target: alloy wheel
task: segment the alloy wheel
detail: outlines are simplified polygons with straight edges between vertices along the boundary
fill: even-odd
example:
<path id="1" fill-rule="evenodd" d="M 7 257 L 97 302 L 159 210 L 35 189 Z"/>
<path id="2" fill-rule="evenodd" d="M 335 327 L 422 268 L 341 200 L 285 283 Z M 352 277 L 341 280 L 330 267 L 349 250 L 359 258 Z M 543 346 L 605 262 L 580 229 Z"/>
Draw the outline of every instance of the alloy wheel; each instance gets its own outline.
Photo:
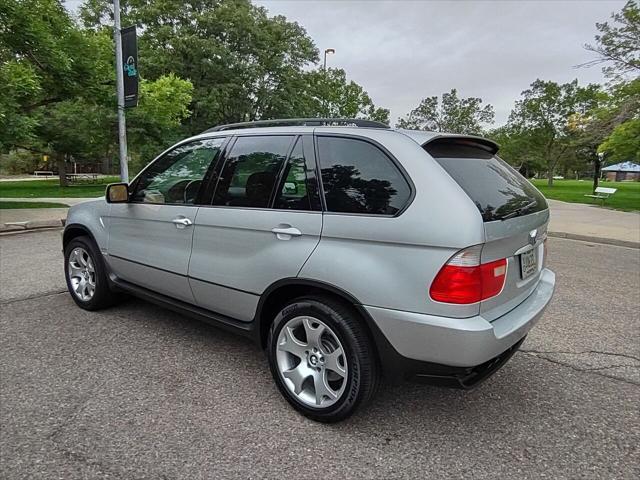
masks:
<path id="1" fill-rule="evenodd" d="M 67 270 L 69 279 L 73 292 L 80 301 L 87 302 L 93 298 L 96 288 L 96 274 L 94 264 L 92 258 L 84 248 L 76 247 L 71 252 L 69 256 Z"/>
<path id="2" fill-rule="evenodd" d="M 347 383 L 348 368 L 344 349 L 337 336 L 329 326 L 316 318 L 308 316 L 299 316 L 289 320 L 282 328 L 278 336 L 276 358 L 279 373 L 285 385 L 297 400 L 306 405 L 318 408 L 325 408 L 334 404 L 341 398 Z"/>

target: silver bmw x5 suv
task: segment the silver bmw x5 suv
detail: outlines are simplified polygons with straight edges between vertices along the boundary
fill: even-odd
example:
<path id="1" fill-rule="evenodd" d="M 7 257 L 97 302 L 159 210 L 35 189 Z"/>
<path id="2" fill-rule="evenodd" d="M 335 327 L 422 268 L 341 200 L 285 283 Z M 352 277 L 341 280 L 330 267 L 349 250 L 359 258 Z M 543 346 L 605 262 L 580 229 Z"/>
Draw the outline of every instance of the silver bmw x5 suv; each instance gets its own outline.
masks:
<path id="1" fill-rule="evenodd" d="M 333 422 L 344 419 L 372 398 L 382 375 L 392 382 L 410 377 L 434 384 L 471 389 L 499 369 L 516 351 L 549 302 L 554 290 L 555 274 L 546 268 L 546 232 L 550 214 L 544 197 L 529 182 L 497 156 L 498 146 L 485 138 L 393 129 L 375 122 L 351 119 L 294 119 L 219 126 L 181 142 L 159 155 L 129 184 L 109 184 L 105 198 L 71 207 L 63 237 L 66 279 L 71 296 L 82 309 L 94 310 L 110 306 L 127 292 L 251 338 L 265 349 L 276 386 L 295 409 L 316 421 Z"/>

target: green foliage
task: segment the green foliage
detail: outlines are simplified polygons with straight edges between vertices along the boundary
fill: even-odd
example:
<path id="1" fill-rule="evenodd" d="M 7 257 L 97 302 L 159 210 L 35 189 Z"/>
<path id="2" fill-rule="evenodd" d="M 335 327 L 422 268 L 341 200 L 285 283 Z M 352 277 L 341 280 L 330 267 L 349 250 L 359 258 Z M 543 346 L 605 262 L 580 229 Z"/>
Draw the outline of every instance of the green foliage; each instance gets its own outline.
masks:
<path id="1" fill-rule="evenodd" d="M 317 50 L 303 28 L 294 22 L 289 22 L 283 17 L 268 17 L 265 9 L 254 5 L 248 1 L 190 0 L 183 2 L 139 0 L 130 0 L 122 4 L 124 24 L 137 24 L 140 28 L 140 71 L 151 80 L 172 72 L 183 78 L 188 78 L 194 85 L 194 101 L 191 106 L 192 116 L 187 126 L 190 133 L 198 133 L 212 125 L 289 114 L 292 107 L 288 99 L 302 73 L 301 68 L 317 60 Z M 82 9 L 82 18 L 87 26 L 99 28 L 109 25 L 110 0 L 91 0 Z"/>
<path id="2" fill-rule="evenodd" d="M 584 196 L 592 193 L 592 183 L 589 181 L 567 180 L 556 180 L 553 187 L 549 187 L 544 180 L 535 179 L 531 182 L 548 198 L 566 202 L 602 205 L 602 202 L 589 197 Z M 606 182 L 606 187 L 616 188 L 617 192 L 604 203 L 605 207 L 628 211 L 640 211 L 640 182 Z"/>
<path id="3" fill-rule="evenodd" d="M 346 73 L 343 69 L 330 68 L 326 70 L 320 69 L 309 71 L 304 75 L 306 88 L 302 95 L 300 116 L 307 117 L 329 117 L 360 118 L 378 121 L 389 124 L 389 110 L 375 106 L 368 94 L 362 87 L 353 81 L 347 80 Z"/>
<path id="4" fill-rule="evenodd" d="M 465 134 L 482 134 L 484 125 L 492 124 L 494 120 L 494 108 L 490 105 L 482 106 L 482 99 L 475 97 L 459 98 L 456 89 L 452 89 L 449 93 L 443 93 L 441 102 L 437 96 L 429 97 L 422 100 L 419 105 L 404 118 L 398 119 L 397 127 L 401 128 Z"/>
<path id="5" fill-rule="evenodd" d="M 20 151 L 13 151 L 7 154 L 0 154 L 0 174 L 5 175 L 12 175 L 39 170 L 41 165 L 48 168 L 41 168 L 42 170 L 49 169 L 43 162 L 40 156 L 27 151 L 22 150 Z"/>
<path id="6" fill-rule="evenodd" d="M 80 28 L 57 0 L 9 0 L 0 6 L 0 18 L 4 26 L 0 31 L 0 54 L 3 60 L 0 72 L 0 147 L 4 150 L 20 149 L 49 154 L 56 160 L 73 158 L 76 162 L 101 163 L 115 156 L 117 149 L 117 132 L 113 41 L 109 29 L 92 30 Z M 160 76 L 153 81 L 141 81 L 140 106 L 129 111 L 130 135 L 129 147 L 132 157 L 149 159 L 182 133 L 181 122 L 188 117 L 193 88 L 190 82 L 171 74 Z"/>
<path id="7" fill-rule="evenodd" d="M 579 86 L 577 80 L 563 84 L 538 79 L 531 84 L 530 88 L 522 92 L 522 98 L 516 102 L 514 110 L 510 114 L 508 125 L 510 129 L 517 137 L 521 137 L 518 141 L 521 156 L 546 168 L 549 185 L 552 185 L 554 172 L 560 160 L 576 153 L 576 140 L 583 133 L 583 128 L 580 124 L 582 118 L 589 115 L 602 99 L 599 85 Z"/>
<path id="8" fill-rule="evenodd" d="M 57 180 L 37 180 L 15 181 L 6 181 L 0 182 L 0 197 L 9 198 L 62 198 L 66 197 L 77 198 L 83 198 L 98 197 L 104 194 L 106 185 L 118 181 L 118 177 L 104 177 L 99 179 L 98 183 L 80 184 L 65 187 L 61 187 Z"/>
<path id="9" fill-rule="evenodd" d="M 625 161 L 631 161 L 640 162 L 640 119 L 632 119 L 618 125 L 611 134 L 598 148 L 598 152 L 603 152 L 608 154 L 607 159 L 613 163 Z"/>
<path id="10" fill-rule="evenodd" d="M 127 133 L 131 160 L 130 171 L 133 175 L 140 170 L 159 153 L 184 136 L 182 122 L 189 117 L 190 113 L 188 107 L 192 100 L 193 85 L 189 81 L 181 79 L 173 74 L 160 77 L 154 81 L 142 80 L 140 84 L 139 106 L 127 111 Z"/>
<path id="11" fill-rule="evenodd" d="M 269 17 L 266 10 L 246 0 L 190 0 L 183 2 L 153 0 L 127 0 L 122 6 L 124 24 L 134 23 L 141 27 L 140 50 L 140 71 L 151 80 L 171 72 L 192 82 L 194 87 L 190 108 L 192 115 L 184 125 L 188 133 L 198 133 L 217 124 L 260 119 L 313 116 L 350 116 L 388 121 L 388 111 L 374 106 L 369 96 L 362 87 L 346 79 L 345 71 L 337 69 L 304 71 L 318 60 L 317 48 L 301 26 L 281 16 Z M 81 16 L 86 26 L 97 29 L 110 25 L 111 0 L 88 0 L 81 9 Z"/>
<path id="12" fill-rule="evenodd" d="M 605 22 L 596 24 L 596 28 L 600 33 L 595 36 L 596 45 L 585 45 L 586 49 L 598 54 L 599 58 L 586 64 L 587 66 L 604 63 L 609 64 L 603 68 L 604 73 L 611 78 L 619 80 L 628 74 L 635 76 L 640 75 L 640 9 L 636 0 L 629 0 L 620 12 L 611 14 L 612 24 Z"/>

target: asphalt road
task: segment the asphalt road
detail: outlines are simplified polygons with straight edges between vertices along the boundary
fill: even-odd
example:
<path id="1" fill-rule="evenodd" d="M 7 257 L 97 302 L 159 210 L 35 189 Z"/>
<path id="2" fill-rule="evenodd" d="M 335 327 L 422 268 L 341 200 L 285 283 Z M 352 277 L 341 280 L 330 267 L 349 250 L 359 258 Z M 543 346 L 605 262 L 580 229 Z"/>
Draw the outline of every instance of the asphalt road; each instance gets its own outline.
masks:
<path id="1" fill-rule="evenodd" d="M 320 425 L 295 414 L 275 390 L 263 354 L 248 341 L 135 299 L 107 311 L 91 314 L 76 307 L 64 289 L 58 231 L 0 237 L 0 461 L 0 478 L 134 478 L 138 479 L 263 478 L 551 478 L 640 478 L 640 250 L 551 238 L 551 265 L 558 274 L 558 291 L 545 316 L 510 363 L 478 389 L 467 392 L 410 384 L 383 388 L 372 405 L 341 425 Z"/>

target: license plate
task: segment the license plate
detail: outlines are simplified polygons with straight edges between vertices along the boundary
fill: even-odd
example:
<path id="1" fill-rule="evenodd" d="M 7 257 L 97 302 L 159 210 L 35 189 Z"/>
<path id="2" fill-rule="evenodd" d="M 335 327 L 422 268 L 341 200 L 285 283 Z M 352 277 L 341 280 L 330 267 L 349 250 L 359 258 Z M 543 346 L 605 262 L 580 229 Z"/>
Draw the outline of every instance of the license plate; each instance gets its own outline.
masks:
<path id="1" fill-rule="evenodd" d="M 521 278 L 525 279 L 536 273 L 537 269 L 537 262 L 535 253 L 535 249 L 520 254 Z"/>

